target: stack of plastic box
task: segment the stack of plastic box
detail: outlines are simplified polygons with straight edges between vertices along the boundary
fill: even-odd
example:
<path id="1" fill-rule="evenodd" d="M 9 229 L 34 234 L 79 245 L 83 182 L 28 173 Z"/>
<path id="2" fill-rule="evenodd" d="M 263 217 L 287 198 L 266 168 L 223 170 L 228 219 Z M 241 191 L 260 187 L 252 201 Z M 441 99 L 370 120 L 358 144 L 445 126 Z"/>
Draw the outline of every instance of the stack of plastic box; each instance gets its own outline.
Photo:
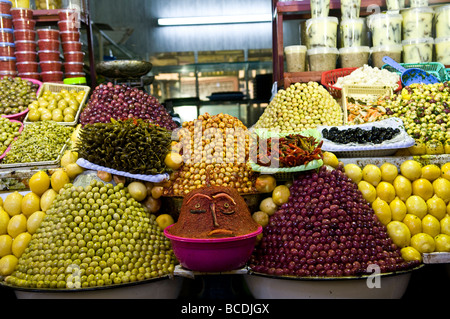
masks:
<path id="1" fill-rule="evenodd" d="M 60 49 L 59 30 L 50 28 L 42 28 L 37 31 L 38 33 L 39 59 L 39 63 L 41 70 L 41 76 L 44 82 L 63 82 L 62 62 L 60 60 Z"/>
<path id="2" fill-rule="evenodd" d="M 84 64 L 84 53 L 82 50 L 82 44 L 80 40 L 80 25 L 79 12 L 73 8 L 59 11 L 59 19 L 58 23 L 64 58 L 64 72 L 65 78 L 72 78 L 85 77 L 85 74 L 83 70 Z"/>
<path id="3" fill-rule="evenodd" d="M 14 42 L 14 38 L 12 24 L 12 18 L 11 14 L 12 2 L 7 0 L 0 0 L 0 77 L 7 76 L 17 76 L 16 63 L 16 59 L 14 55 L 15 47 Z"/>

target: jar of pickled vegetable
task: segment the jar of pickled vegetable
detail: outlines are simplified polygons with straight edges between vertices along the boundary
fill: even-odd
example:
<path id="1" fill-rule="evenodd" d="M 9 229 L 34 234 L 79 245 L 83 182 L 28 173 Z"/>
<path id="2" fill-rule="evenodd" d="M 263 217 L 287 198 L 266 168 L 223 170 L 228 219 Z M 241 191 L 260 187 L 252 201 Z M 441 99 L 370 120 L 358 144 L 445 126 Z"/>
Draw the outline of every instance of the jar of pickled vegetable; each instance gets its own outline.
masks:
<path id="1" fill-rule="evenodd" d="M 11 0 L 12 4 L 12 8 L 20 8 L 33 9 L 34 7 L 34 0 Z"/>

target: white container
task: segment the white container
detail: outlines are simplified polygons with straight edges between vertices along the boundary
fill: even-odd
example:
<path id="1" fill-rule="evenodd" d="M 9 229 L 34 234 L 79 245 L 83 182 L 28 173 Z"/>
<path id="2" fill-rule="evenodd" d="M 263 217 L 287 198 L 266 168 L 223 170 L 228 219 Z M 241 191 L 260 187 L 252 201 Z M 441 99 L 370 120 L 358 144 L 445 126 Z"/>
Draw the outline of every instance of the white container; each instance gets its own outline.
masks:
<path id="1" fill-rule="evenodd" d="M 410 7 L 412 8 L 427 7 L 428 5 L 428 0 L 410 0 Z"/>
<path id="2" fill-rule="evenodd" d="M 367 46 L 360 46 L 358 47 L 347 47 L 339 49 L 339 59 L 341 68 L 358 68 L 363 66 L 368 63 L 370 55 L 370 48 Z"/>
<path id="3" fill-rule="evenodd" d="M 381 69 L 385 62 L 381 61 L 384 56 L 387 56 L 399 63 L 401 63 L 402 54 L 403 46 L 400 44 L 396 44 L 394 45 L 388 45 L 373 47 L 371 48 L 371 52 L 372 66 Z"/>
<path id="4" fill-rule="evenodd" d="M 321 17 L 319 18 L 314 18 L 306 20 L 306 38 L 307 42 L 306 44 L 308 49 L 319 47 L 337 47 L 337 35 L 338 19 L 335 17 Z"/>
<path id="5" fill-rule="evenodd" d="M 403 63 L 416 63 L 433 62 L 433 54 L 434 38 L 421 38 L 419 39 L 408 39 L 402 41 L 403 49 Z"/>
<path id="6" fill-rule="evenodd" d="M 337 60 L 340 51 L 336 48 L 322 47 L 317 47 L 312 49 L 307 50 L 307 55 L 309 67 L 309 71 L 326 71 L 335 69 Z"/>
<path id="7" fill-rule="evenodd" d="M 445 65 L 450 65 L 450 36 L 446 37 L 436 38 L 434 42 L 435 44 L 436 58 L 436 62 L 439 62 Z"/>
<path id="8" fill-rule="evenodd" d="M 434 10 L 430 7 L 422 7 L 418 8 L 413 8 L 400 11 L 403 18 L 402 28 L 403 36 L 403 40 L 423 38 L 432 37 L 432 33 Z"/>
<path id="9" fill-rule="evenodd" d="M 386 0 L 386 4 L 388 11 L 398 11 L 405 8 L 405 0 Z"/>
<path id="10" fill-rule="evenodd" d="M 360 14 L 360 12 L 361 0 L 342 0 L 340 1 L 341 7 L 341 16 L 342 20 L 347 19 L 351 19 L 358 18 Z"/>
<path id="11" fill-rule="evenodd" d="M 329 13 L 330 4 L 330 0 L 310 0 L 311 16 L 313 18 L 323 17 L 327 17 Z"/>
<path id="12" fill-rule="evenodd" d="M 346 19 L 341 21 L 339 27 L 340 25 L 340 31 L 341 47 L 354 47 L 354 46 L 358 47 L 363 45 L 363 41 L 364 19 L 362 18 L 357 18 L 353 19 Z"/>
<path id="13" fill-rule="evenodd" d="M 368 28 L 370 29 L 372 36 L 372 42 L 375 47 L 379 46 L 401 44 L 402 36 L 402 16 L 399 14 L 392 14 L 378 13 L 372 15 L 368 17 L 367 22 Z"/>
<path id="14" fill-rule="evenodd" d="M 306 61 L 306 52 L 307 50 L 306 46 L 302 45 L 292 45 L 294 46 L 289 46 L 285 47 L 285 54 L 287 66 L 287 72 L 301 72 L 305 71 Z"/>
<path id="15" fill-rule="evenodd" d="M 435 10 L 435 18 L 434 16 L 435 30 L 436 38 L 439 38 L 446 37 L 450 36 L 450 5 L 445 5 L 443 6 L 437 7 Z"/>

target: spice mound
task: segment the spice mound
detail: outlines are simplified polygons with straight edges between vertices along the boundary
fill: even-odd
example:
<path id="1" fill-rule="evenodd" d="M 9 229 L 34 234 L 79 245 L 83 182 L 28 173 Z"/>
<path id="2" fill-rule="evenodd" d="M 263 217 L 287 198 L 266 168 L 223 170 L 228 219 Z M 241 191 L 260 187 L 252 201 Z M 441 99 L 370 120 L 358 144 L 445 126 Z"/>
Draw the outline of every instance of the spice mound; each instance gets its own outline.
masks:
<path id="1" fill-rule="evenodd" d="M 235 189 L 219 186 L 200 188 L 190 192 L 183 200 L 182 207 L 178 221 L 170 228 L 170 233 L 176 236 L 188 238 L 218 238 L 239 236 L 251 233 L 258 229 L 258 225 L 252 218 L 247 205 L 244 200 Z"/>

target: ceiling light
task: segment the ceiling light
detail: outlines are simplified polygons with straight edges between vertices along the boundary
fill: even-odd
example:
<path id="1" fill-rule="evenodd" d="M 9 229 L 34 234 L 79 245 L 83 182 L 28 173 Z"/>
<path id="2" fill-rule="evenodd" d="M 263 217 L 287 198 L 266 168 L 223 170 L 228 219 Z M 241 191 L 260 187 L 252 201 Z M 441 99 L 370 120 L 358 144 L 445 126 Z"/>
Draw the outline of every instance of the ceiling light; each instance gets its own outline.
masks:
<path id="1" fill-rule="evenodd" d="M 271 14 L 262 14 L 258 15 L 248 15 L 226 16 L 197 17 L 166 18 L 158 18 L 158 26 L 170 26 L 193 25 L 223 24 L 251 23 L 271 22 Z"/>

